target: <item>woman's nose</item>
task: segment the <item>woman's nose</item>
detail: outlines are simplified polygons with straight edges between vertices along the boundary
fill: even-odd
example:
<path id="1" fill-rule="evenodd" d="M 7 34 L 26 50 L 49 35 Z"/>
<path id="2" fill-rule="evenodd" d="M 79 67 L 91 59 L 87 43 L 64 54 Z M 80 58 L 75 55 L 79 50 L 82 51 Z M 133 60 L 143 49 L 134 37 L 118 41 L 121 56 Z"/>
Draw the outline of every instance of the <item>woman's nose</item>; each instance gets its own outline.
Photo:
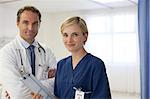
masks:
<path id="1" fill-rule="evenodd" d="M 68 42 L 72 42 L 72 36 L 68 36 L 68 40 L 67 38 Z"/>

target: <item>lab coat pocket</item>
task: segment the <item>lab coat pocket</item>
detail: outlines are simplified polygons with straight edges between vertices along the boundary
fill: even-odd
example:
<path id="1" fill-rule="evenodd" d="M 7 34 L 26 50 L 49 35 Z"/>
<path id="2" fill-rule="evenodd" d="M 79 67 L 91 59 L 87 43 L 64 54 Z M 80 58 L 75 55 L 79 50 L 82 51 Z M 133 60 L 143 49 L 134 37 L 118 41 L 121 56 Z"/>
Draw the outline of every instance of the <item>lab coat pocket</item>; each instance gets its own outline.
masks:
<path id="1" fill-rule="evenodd" d="M 48 73 L 49 72 L 45 71 L 44 66 L 39 65 L 37 69 L 36 77 L 40 80 L 43 80 L 48 78 Z"/>

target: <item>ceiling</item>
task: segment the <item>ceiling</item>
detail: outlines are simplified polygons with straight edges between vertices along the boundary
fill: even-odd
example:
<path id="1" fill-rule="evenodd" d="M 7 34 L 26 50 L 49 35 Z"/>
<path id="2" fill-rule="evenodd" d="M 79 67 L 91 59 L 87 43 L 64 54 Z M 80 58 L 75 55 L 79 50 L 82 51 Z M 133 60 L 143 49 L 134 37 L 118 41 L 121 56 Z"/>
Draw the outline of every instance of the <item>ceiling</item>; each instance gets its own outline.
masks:
<path id="1" fill-rule="evenodd" d="M 54 12 L 70 11 L 83 10 L 91 10 L 95 9 L 108 8 L 112 9 L 120 7 L 129 6 L 136 6 L 138 1 L 139 0 L 125 0 L 121 2 L 110 3 L 104 4 L 92 1 L 93 0 L 0 0 L 0 7 L 7 8 L 15 9 L 15 10 L 20 8 L 21 7 L 25 5 L 31 5 L 35 6 L 42 11 L 47 12 L 53 13 Z"/>

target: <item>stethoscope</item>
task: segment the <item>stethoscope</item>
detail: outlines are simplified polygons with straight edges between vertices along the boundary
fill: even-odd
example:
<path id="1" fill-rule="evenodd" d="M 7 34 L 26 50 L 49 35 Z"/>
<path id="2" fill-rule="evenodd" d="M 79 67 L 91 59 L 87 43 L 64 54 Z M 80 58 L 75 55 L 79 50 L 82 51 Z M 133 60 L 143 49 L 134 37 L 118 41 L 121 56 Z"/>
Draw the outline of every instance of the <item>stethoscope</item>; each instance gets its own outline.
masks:
<path id="1" fill-rule="evenodd" d="M 42 56 L 42 50 L 43 52 L 44 56 L 43 54 L 43 60 L 42 57 L 41 58 L 41 60 L 43 64 L 39 64 L 38 66 L 42 67 L 45 73 L 48 71 L 49 68 L 50 67 L 43 63 L 46 63 L 46 52 L 44 48 L 38 43 L 38 47 L 39 45 L 38 50 L 38 51 L 41 55 L 40 56 Z M 22 51 L 18 50 L 20 58 L 21 68 L 20 66 L 20 71 L 21 75 L 24 75 L 26 73 L 25 68 L 24 66 L 22 57 L 21 52 Z M 46 76 L 47 76 L 47 74 L 43 74 Z"/>

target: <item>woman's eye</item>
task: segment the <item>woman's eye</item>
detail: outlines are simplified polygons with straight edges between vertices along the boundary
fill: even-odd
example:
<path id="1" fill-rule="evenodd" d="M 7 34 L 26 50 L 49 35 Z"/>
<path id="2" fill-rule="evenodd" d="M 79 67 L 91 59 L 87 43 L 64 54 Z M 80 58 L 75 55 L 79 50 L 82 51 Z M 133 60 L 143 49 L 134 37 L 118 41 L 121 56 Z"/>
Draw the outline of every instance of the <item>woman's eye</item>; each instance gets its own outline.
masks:
<path id="1" fill-rule="evenodd" d="M 65 32 L 63 35 L 63 37 L 67 37 L 68 36 Z"/>
<path id="2" fill-rule="evenodd" d="M 77 33 L 73 33 L 73 36 L 78 36 L 78 34 Z"/>

